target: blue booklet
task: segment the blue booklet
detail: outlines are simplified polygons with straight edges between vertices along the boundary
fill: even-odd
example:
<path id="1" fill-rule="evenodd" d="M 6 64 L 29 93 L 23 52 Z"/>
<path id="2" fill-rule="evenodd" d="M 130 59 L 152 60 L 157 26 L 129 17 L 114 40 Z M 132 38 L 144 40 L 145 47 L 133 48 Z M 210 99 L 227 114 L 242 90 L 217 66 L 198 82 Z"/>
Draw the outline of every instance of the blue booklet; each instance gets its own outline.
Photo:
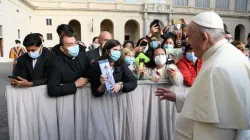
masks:
<path id="1" fill-rule="evenodd" d="M 115 79 L 114 81 L 113 73 L 110 66 L 108 59 L 104 59 L 106 60 L 102 60 L 98 61 L 99 63 L 100 68 L 102 73 L 102 75 L 106 77 L 106 85 L 105 83 L 106 87 L 106 91 L 108 94 L 112 93 L 112 88 L 115 84 Z"/>

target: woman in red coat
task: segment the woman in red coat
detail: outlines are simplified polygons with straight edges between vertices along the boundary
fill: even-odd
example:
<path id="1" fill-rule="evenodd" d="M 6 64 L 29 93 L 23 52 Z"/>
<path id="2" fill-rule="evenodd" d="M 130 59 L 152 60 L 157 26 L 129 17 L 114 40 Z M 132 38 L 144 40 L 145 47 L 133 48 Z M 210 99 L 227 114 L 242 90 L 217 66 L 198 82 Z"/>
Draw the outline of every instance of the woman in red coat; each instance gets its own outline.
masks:
<path id="1" fill-rule="evenodd" d="M 184 80 L 184 84 L 188 86 L 192 86 L 193 83 L 202 65 L 203 61 L 201 58 L 197 59 L 197 58 L 194 54 L 190 45 L 187 45 L 185 48 L 184 52 L 184 56 L 178 61 L 177 66 L 181 73 L 182 73 Z"/>

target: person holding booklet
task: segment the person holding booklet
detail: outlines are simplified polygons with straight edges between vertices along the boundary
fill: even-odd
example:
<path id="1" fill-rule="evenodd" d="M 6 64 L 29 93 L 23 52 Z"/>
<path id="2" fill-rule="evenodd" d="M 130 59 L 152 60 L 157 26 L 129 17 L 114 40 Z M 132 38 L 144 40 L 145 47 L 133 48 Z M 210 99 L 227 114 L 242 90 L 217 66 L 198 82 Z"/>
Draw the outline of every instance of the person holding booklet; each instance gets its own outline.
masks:
<path id="1" fill-rule="evenodd" d="M 96 59 L 90 69 L 89 74 L 89 78 L 91 85 L 92 94 L 97 97 L 101 96 L 105 93 L 110 93 L 108 89 L 106 88 L 109 87 L 105 84 L 108 84 L 113 83 L 108 80 L 110 79 L 114 79 L 115 83 L 110 90 L 112 92 L 111 93 L 130 92 L 134 90 L 137 86 L 137 80 L 133 73 L 131 71 L 126 64 L 123 59 L 120 59 L 121 55 L 121 45 L 118 40 L 113 40 L 113 39 L 106 42 L 102 50 L 102 56 L 98 59 Z M 105 67 L 106 69 L 105 70 L 101 69 L 103 67 L 99 66 L 102 64 L 99 62 L 103 62 L 103 60 L 108 60 L 109 64 L 109 65 Z M 108 78 L 107 80 L 106 73 L 102 73 L 102 71 L 108 71 L 107 68 L 109 68 L 110 65 L 110 67 L 112 73 L 110 78 L 110 74 Z"/>

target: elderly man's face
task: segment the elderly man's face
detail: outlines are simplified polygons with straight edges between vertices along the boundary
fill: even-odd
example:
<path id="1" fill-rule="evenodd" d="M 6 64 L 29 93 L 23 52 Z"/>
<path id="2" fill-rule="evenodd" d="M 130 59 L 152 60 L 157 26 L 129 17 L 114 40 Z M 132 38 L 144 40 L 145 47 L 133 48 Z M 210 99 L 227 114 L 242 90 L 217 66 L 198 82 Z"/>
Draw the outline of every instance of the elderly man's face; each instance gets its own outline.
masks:
<path id="1" fill-rule="evenodd" d="M 197 26 L 198 25 L 195 25 L 192 21 L 188 27 L 187 32 L 187 34 L 188 40 L 190 44 L 190 45 L 193 49 L 193 53 L 194 52 L 196 56 L 200 58 L 203 54 L 204 53 L 203 38 L 201 34 L 200 34 L 198 29 Z"/>
<path id="2" fill-rule="evenodd" d="M 102 49 L 105 44 L 108 40 L 112 39 L 112 35 L 110 33 L 106 32 L 102 33 L 101 34 L 99 37 L 99 41 L 101 49 Z"/>

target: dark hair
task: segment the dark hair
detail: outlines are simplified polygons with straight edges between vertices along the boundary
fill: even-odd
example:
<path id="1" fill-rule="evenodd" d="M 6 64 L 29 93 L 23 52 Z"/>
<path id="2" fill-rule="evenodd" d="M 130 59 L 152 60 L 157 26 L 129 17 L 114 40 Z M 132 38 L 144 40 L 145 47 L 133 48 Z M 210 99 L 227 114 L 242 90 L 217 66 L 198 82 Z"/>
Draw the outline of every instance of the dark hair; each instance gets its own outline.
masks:
<path id="1" fill-rule="evenodd" d="M 157 19 L 153 19 L 155 20 L 151 22 L 150 27 L 150 28 L 154 25 L 156 24 L 156 20 L 160 21 Z M 159 24 L 160 24 L 160 23 L 159 22 Z"/>
<path id="2" fill-rule="evenodd" d="M 230 32 L 226 31 L 225 30 L 225 34 L 230 34 Z"/>
<path id="3" fill-rule="evenodd" d="M 73 34 L 74 32 L 74 31 L 71 27 L 71 26 L 66 24 L 62 24 L 58 26 L 56 32 L 57 30 L 57 34 L 60 35 L 62 31 L 66 34 Z"/>
<path id="4" fill-rule="evenodd" d="M 100 37 L 94 37 L 92 42 L 93 42 Z"/>
<path id="5" fill-rule="evenodd" d="M 38 37 L 43 37 L 43 35 L 39 33 L 32 33 L 34 34 L 40 36 Z"/>
<path id="6" fill-rule="evenodd" d="M 133 41 L 127 40 L 129 41 L 125 41 L 123 45 L 124 48 L 126 44 L 130 43 L 134 49 L 134 45 Z"/>
<path id="7" fill-rule="evenodd" d="M 34 46 L 39 47 L 41 46 L 42 42 L 41 38 L 36 34 L 31 34 L 33 33 L 29 34 L 24 38 L 23 44 L 26 48 L 30 46 Z"/>
<path id="8" fill-rule="evenodd" d="M 250 32 L 247 37 L 248 40 L 250 37 Z"/>
<path id="9" fill-rule="evenodd" d="M 64 37 L 75 37 L 76 39 L 75 35 L 67 33 L 63 34 L 60 38 L 60 46 L 63 46 L 64 42 L 64 40 L 63 42 Z"/>
<path id="10" fill-rule="evenodd" d="M 15 40 L 16 45 L 17 44 L 18 44 L 22 43 L 18 40 Z"/>
<path id="11" fill-rule="evenodd" d="M 112 39 L 110 40 L 108 40 L 103 47 L 102 51 L 102 55 L 98 60 L 110 59 L 110 56 L 107 54 L 111 51 L 109 50 L 117 46 L 121 46 L 120 42 L 116 40 Z M 120 58 L 119 59 L 119 60 L 115 62 L 115 65 L 120 65 L 125 62 Z"/>
<path id="12" fill-rule="evenodd" d="M 160 47 L 157 47 L 153 52 L 153 53 L 150 59 L 151 59 L 151 68 L 155 68 L 156 66 L 156 64 L 154 60 L 154 52 L 159 49 L 163 49 L 165 53 L 166 56 L 166 50 Z"/>
<path id="13" fill-rule="evenodd" d="M 190 45 L 189 43 L 187 46 L 185 46 L 183 55 L 186 55 L 187 51 L 192 50 L 191 46 Z"/>
<path id="14" fill-rule="evenodd" d="M 142 40 L 147 39 L 145 38 L 140 38 L 137 42 L 135 47 L 138 47 L 140 44 Z"/>

